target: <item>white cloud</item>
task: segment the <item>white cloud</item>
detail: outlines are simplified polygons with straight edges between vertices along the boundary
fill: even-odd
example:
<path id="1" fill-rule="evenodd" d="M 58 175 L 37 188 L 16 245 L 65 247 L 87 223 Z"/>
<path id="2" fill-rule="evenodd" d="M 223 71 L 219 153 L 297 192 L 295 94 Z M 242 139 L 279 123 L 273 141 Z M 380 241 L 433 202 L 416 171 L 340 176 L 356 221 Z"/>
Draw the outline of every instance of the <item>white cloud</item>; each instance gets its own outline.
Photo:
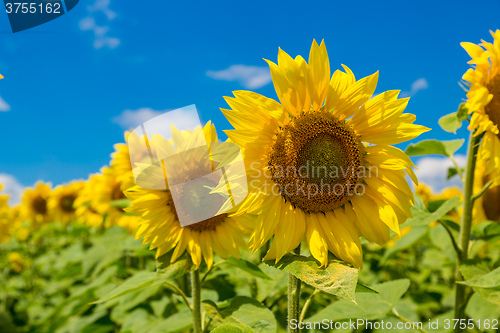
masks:
<path id="1" fill-rule="evenodd" d="M 109 36 L 108 34 L 110 29 L 109 22 L 116 18 L 117 14 L 109 9 L 110 0 L 96 0 L 93 5 L 87 7 L 88 16 L 79 21 L 79 26 L 82 31 L 92 31 L 94 35 L 93 47 L 97 49 L 105 48 L 113 49 L 120 45 L 121 42 L 119 38 Z M 103 17 L 103 24 L 99 25 L 95 19 L 100 16 Z"/>
<path id="2" fill-rule="evenodd" d="M 99 38 L 94 41 L 94 48 L 99 49 L 103 47 L 108 47 L 109 49 L 113 49 L 117 47 L 120 43 L 121 42 L 118 38 L 110 37 L 102 37 L 104 38 Z"/>
<path id="3" fill-rule="evenodd" d="M 453 161 L 446 157 L 423 157 L 418 160 L 416 164 L 418 169 L 415 172 L 420 182 L 425 184 L 431 188 L 435 192 L 440 192 L 444 187 L 455 186 L 462 187 L 458 176 L 456 175 L 449 180 L 447 180 L 448 168 L 454 167 Z M 455 155 L 454 157 L 460 167 L 464 167 L 466 164 L 466 155 Z"/>
<path id="4" fill-rule="evenodd" d="M 200 120 L 196 109 L 194 105 L 190 105 L 176 110 L 169 110 L 169 109 L 160 111 L 149 108 L 141 108 L 137 110 L 125 110 L 118 116 L 112 118 L 112 122 L 117 124 L 125 130 L 134 129 L 143 123 L 149 136 L 156 133 L 161 135 L 165 138 L 171 138 L 171 124 L 180 130 L 192 130 L 198 126 L 201 126 Z M 148 121 L 154 118 L 154 120 Z"/>
<path id="5" fill-rule="evenodd" d="M 264 67 L 255 66 L 239 65 L 233 65 L 228 68 L 224 70 L 216 71 L 207 71 L 206 75 L 212 79 L 228 81 L 237 81 L 239 84 L 248 89 L 254 89 L 262 87 L 270 83 L 271 81 L 271 76 L 268 68 Z"/>
<path id="6" fill-rule="evenodd" d="M 124 129 L 132 129 L 151 119 L 164 113 L 169 110 L 161 111 L 157 111 L 150 108 L 141 108 L 137 110 L 126 110 L 122 112 L 119 116 L 112 118 L 112 122 L 117 124 Z"/>
<path id="7" fill-rule="evenodd" d="M 0 182 L 3 186 L 3 188 L 0 192 L 0 194 L 6 194 L 10 195 L 9 201 L 10 205 L 15 205 L 20 203 L 22 194 L 24 190 L 24 186 L 21 185 L 14 176 L 8 174 L 0 173 Z"/>
<path id="8" fill-rule="evenodd" d="M 1 97 L 0 98 L 0 112 L 6 112 L 11 110 L 11 108 L 9 104 Z"/>
<path id="9" fill-rule="evenodd" d="M 411 90 L 409 92 L 405 91 L 401 93 L 401 97 L 412 97 L 414 96 L 421 90 L 427 89 L 429 85 L 428 84 L 427 80 L 424 78 L 420 78 L 413 82 L 411 86 Z"/>
<path id="10" fill-rule="evenodd" d="M 89 12 L 93 12 L 100 11 L 105 14 L 108 20 L 113 20 L 117 15 L 116 13 L 109 9 L 110 1 L 111 0 L 97 0 L 94 4 L 88 7 Z"/>

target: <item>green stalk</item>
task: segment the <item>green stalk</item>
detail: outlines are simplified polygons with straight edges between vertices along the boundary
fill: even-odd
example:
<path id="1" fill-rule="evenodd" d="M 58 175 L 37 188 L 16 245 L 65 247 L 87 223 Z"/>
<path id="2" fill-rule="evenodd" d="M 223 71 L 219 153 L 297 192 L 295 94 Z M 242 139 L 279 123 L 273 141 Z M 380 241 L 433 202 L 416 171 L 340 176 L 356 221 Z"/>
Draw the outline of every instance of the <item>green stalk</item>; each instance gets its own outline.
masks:
<path id="1" fill-rule="evenodd" d="M 288 333 L 299 333 L 299 328 L 292 329 L 290 323 L 293 319 L 298 322 L 300 314 L 300 298 L 301 280 L 292 275 L 293 274 L 288 273 Z M 300 244 L 293 252 L 300 255 Z"/>
<path id="2" fill-rule="evenodd" d="M 192 307 L 193 329 L 194 333 L 202 333 L 201 318 L 201 285 L 199 272 L 200 271 L 196 270 L 191 272 L 192 288 L 192 298 L 193 302 Z"/>
<path id="3" fill-rule="evenodd" d="M 473 203 L 474 201 L 473 194 L 474 176 L 476 164 L 477 152 L 482 135 L 475 136 L 473 131 L 471 132 L 469 142 L 464 189 L 463 213 L 460 225 L 459 239 L 458 246 L 460 251 L 457 254 L 457 264 L 455 278 L 456 282 L 463 281 L 463 277 L 460 272 L 459 268 L 468 258 L 470 236 L 471 232 Z M 468 302 L 468 297 L 465 296 L 470 292 L 465 285 L 456 284 L 455 307 L 455 319 L 465 319 L 465 309 Z M 465 331 L 459 327 L 460 325 L 456 325 L 454 332 L 457 333 L 461 333 Z"/>

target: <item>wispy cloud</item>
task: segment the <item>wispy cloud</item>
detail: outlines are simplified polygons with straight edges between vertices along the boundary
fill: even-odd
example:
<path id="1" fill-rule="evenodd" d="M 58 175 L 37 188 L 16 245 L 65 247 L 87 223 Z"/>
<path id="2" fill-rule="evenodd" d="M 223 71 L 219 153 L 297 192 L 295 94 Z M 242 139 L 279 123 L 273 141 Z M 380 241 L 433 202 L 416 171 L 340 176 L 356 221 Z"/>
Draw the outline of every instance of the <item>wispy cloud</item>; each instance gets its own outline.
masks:
<path id="1" fill-rule="evenodd" d="M 271 81 L 271 76 L 268 68 L 264 67 L 255 66 L 239 65 L 233 65 L 228 68 L 223 70 L 217 71 L 207 71 L 206 75 L 212 79 L 228 81 L 236 81 L 242 86 L 248 89 L 254 89 L 262 87 L 270 83 Z"/>
<path id="2" fill-rule="evenodd" d="M 137 110 L 126 110 L 122 112 L 119 116 L 112 118 L 112 122 L 118 125 L 124 129 L 131 129 L 136 127 L 147 121 L 168 111 L 169 110 L 160 111 L 154 110 L 150 108 L 141 108 Z"/>
<path id="3" fill-rule="evenodd" d="M 87 8 L 89 12 L 97 12 L 99 11 L 105 14 L 108 20 L 113 20 L 118 15 L 109 8 L 110 2 L 110 0 L 96 0 L 95 3 Z"/>
<path id="4" fill-rule="evenodd" d="M 94 35 L 94 41 L 93 46 L 97 49 L 106 48 L 113 49 L 120 45 L 121 42 L 119 38 L 109 36 L 109 32 L 110 28 L 109 23 L 116 18 L 117 14 L 109 8 L 110 0 L 96 0 L 93 4 L 87 7 L 88 16 L 80 20 L 79 26 L 82 31 L 92 31 Z M 96 20 L 100 20 L 102 24 L 98 24 Z"/>
<path id="5" fill-rule="evenodd" d="M 180 109 L 170 110 L 169 109 L 160 111 L 149 108 L 141 108 L 137 110 L 125 110 L 118 116 L 112 118 L 112 122 L 117 124 L 125 130 L 134 129 L 142 124 L 144 124 L 149 135 L 157 133 L 168 139 L 171 137 L 171 125 L 180 130 L 192 130 L 201 125 L 197 111 L 194 105 L 190 105 Z M 148 121 L 154 118 L 156 120 L 149 122 Z"/>
<path id="6" fill-rule="evenodd" d="M 411 86 L 411 90 L 408 92 L 409 91 L 404 91 L 401 93 L 401 97 L 412 97 L 414 96 L 421 90 L 427 89 L 429 85 L 428 84 L 427 80 L 424 78 L 420 78 L 413 82 Z"/>
<path id="7" fill-rule="evenodd" d="M 0 112 L 6 112 L 11 110 L 11 108 L 9 104 L 1 97 L 0 98 Z"/>
<path id="8" fill-rule="evenodd" d="M 0 193 L 10 195 L 9 202 L 10 205 L 15 205 L 20 203 L 22 194 L 24 190 L 24 186 L 21 185 L 14 176 L 4 173 L 0 173 L 0 184 L 4 185 Z"/>
<path id="9" fill-rule="evenodd" d="M 418 170 L 415 171 L 419 181 L 427 185 L 435 192 L 439 192 L 444 188 L 450 186 L 455 186 L 462 187 L 458 176 L 456 175 L 449 180 L 447 180 L 448 168 L 455 167 L 449 158 L 443 157 L 444 158 L 436 157 L 423 157 L 418 160 L 416 164 Z M 460 167 L 466 166 L 466 155 L 455 155 L 455 159 Z"/>

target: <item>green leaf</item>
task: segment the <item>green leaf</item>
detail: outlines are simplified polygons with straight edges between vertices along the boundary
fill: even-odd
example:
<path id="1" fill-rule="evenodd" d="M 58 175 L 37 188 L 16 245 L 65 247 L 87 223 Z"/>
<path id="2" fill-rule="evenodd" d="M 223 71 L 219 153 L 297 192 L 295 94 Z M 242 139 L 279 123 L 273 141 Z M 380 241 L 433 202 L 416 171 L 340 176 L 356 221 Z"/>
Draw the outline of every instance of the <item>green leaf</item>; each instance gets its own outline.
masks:
<path id="1" fill-rule="evenodd" d="M 151 326 L 151 328 L 146 330 L 135 331 L 133 332 L 138 332 L 142 331 L 150 333 L 162 333 L 167 332 L 171 333 L 184 332 L 192 328 L 193 324 L 191 311 L 186 307 L 178 312 L 161 321 L 156 324 Z"/>
<path id="2" fill-rule="evenodd" d="M 446 141 L 431 140 L 427 140 L 421 141 L 415 144 L 410 144 L 407 148 L 405 152 L 407 155 L 412 156 L 424 155 L 435 154 L 447 156 L 452 157 L 455 152 L 463 146 L 465 139 L 458 139 L 454 140 Z"/>
<path id="3" fill-rule="evenodd" d="M 483 265 L 469 261 L 469 263 L 460 266 L 460 271 L 464 278 L 468 281 L 473 281 L 489 274 L 488 269 L 485 265 Z M 500 287 L 486 288 L 472 286 L 473 290 L 478 294 L 485 300 L 491 303 L 495 304 L 500 305 Z"/>
<path id="4" fill-rule="evenodd" d="M 483 295 L 479 293 L 475 293 L 471 298 L 467 306 L 466 312 L 469 317 L 474 319 L 476 322 L 479 320 L 484 323 L 486 319 L 490 321 L 494 318 L 499 318 L 500 311 L 500 307 L 499 302 L 485 302 Z"/>
<path id="5" fill-rule="evenodd" d="M 355 292 L 366 293 L 373 293 L 378 294 L 378 291 L 366 285 L 362 284 L 358 282 L 356 286 Z"/>
<path id="6" fill-rule="evenodd" d="M 491 221 L 487 221 L 473 227 L 473 234 L 479 239 L 483 239 L 488 242 L 493 243 L 499 240 L 500 240 L 500 223 Z"/>
<path id="7" fill-rule="evenodd" d="M 173 252 L 171 250 L 170 252 L 162 256 L 157 259 L 157 281 L 161 283 L 165 281 L 175 279 L 195 270 L 196 266 L 192 262 L 190 256 L 186 253 L 185 253 L 173 263 L 171 265 L 170 260 Z"/>
<path id="8" fill-rule="evenodd" d="M 156 272 L 139 272 L 126 280 L 119 286 L 108 293 L 107 295 L 92 304 L 103 303 L 121 296 L 125 295 L 134 291 L 148 287 L 154 284 L 156 279 Z"/>
<path id="9" fill-rule="evenodd" d="M 205 312 L 210 318 L 212 320 L 212 324 L 218 326 L 216 325 L 220 325 L 225 322 L 220 312 L 218 307 L 214 301 L 208 300 L 204 300 L 203 302 L 202 300 L 202 305 Z"/>
<path id="10" fill-rule="evenodd" d="M 410 285 L 410 279 L 404 279 L 400 280 L 396 280 L 376 285 L 373 287 L 379 292 L 378 294 L 368 293 L 361 293 L 356 295 L 356 304 L 347 300 L 340 300 L 329 305 L 315 314 L 304 321 L 308 322 L 319 322 L 325 318 L 334 321 L 339 321 L 353 319 L 360 319 L 373 320 L 380 319 L 386 316 L 405 293 L 408 289 Z"/>
<path id="11" fill-rule="evenodd" d="M 316 288 L 339 297 L 354 301 L 355 297 L 355 291 L 359 274 L 359 270 L 340 263 L 335 261 L 331 261 L 326 269 L 320 268 L 320 264 L 312 257 L 307 257 L 294 254 L 286 254 L 276 265 L 274 260 L 264 261 L 269 265 L 285 271 L 293 275 L 302 281 Z"/>
<path id="12" fill-rule="evenodd" d="M 123 199 L 116 200 L 109 202 L 110 206 L 118 208 L 128 208 L 130 205 L 131 200 L 127 198 L 123 198 Z"/>
<path id="13" fill-rule="evenodd" d="M 456 131 L 461 128 L 462 124 L 462 121 L 458 119 L 457 114 L 457 112 L 452 112 L 454 113 L 451 113 L 441 117 L 438 121 L 438 123 L 444 131 L 456 134 Z"/>
<path id="14" fill-rule="evenodd" d="M 412 246 L 416 243 L 423 237 L 428 233 L 429 227 L 427 225 L 415 227 L 411 230 L 404 236 L 400 239 L 396 241 L 395 245 L 387 250 L 384 255 L 380 261 L 380 265 L 384 265 L 388 259 L 398 252 L 408 248 Z"/>
<path id="15" fill-rule="evenodd" d="M 243 259 L 237 259 L 231 256 L 230 257 L 222 263 L 232 265 L 247 272 L 254 276 L 267 280 L 272 280 L 272 278 L 270 277 L 262 271 L 259 267 L 248 261 Z"/>
<path id="16" fill-rule="evenodd" d="M 229 324 L 224 324 L 217 327 L 213 330 L 210 332 L 215 333 L 252 333 L 253 331 L 248 327 L 244 325 L 231 323 Z"/>
<path id="17" fill-rule="evenodd" d="M 500 287 L 500 267 L 488 273 L 478 277 L 476 277 L 466 281 L 459 281 L 456 283 L 467 285 L 472 287 L 487 288 L 496 288 Z"/>
<path id="18" fill-rule="evenodd" d="M 270 333 L 275 333 L 277 330 L 276 320 L 272 312 L 266 307 L 254 299 L 242 296 L 238 296 L 233 298 L 229 306 L 222 311 L 221 313 L 227 323 L 233 323 L 242 324 L 250 328 L 251 332 Z"/>
<path id="19" fill-rule="evenodd" d="M 456 168 L 455 167 L 451 167 L 449 168 L 448 169 L 447 178 L 448 180 L 454 176 L 458 174 L 458 172 Z M 465 172 L 465 168 L 460 168 L 461 172 L 463 173 Z"/>
<path id="20" fill-rule="evenodd" d="M 461 103 L 459 106 L 459 108 L 457 111 L 457 117 L 459 121 L 462 121 L 468 119 L 468 113 L 469 115 L 468 109 L 464 106 L 466 105 L 465 103 Z"/>
<path id="21" fill-rule="evenodd" d="M 460 197 L 456 197 L 446 201 L 437 209 L 433 212 L 426 211 L 419 209 L 414 208 L 416 207 L 411 207 L 412 215 L 413 213 L 413 218 L 408 219 L 402 226 L 404 227 L 409 226 L 420 226 L 429 224 L 440 219 L 453 209 L 458 205 L 460 201 Z"/>
<path id="22" fill-rule="evenodd" d="M 139 332 L 141 331 L 146 332 L 150 332 L 149 327 L 154 321 L 156 319 L 149 313 L 144 309 L 138 308 L 128 314 L 125 319 L 120 328 L 120 332 L 127 333 Z"/>

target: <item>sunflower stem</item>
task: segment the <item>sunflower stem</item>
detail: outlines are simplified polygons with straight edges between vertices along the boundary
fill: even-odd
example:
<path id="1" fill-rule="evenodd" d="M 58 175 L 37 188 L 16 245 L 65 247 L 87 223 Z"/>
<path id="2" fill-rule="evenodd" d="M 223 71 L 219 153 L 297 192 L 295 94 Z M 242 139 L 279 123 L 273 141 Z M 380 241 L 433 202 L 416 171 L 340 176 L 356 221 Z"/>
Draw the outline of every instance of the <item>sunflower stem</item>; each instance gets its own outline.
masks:
<path id="1" fill-rule="evenodd" d="M 194 333 L 202 333 L 201 322 L 201 284 L 199 272 L 200 271 L 196 270 L 191 272 L 192 288 L 192 303 L 193 301 L 192 307 L 193 329 Z"/>
<path id="2" fill-rule="evenodd" d="M 473 195 L 474 176 L 476 163 L 477 153 L 481 136 L 471 131 L 470 135 L 467 160 L 464 188 L 464 194 L 463 213 L 460 225 L 459 240 L 458 246 L 460 251 L 457 254 L 457 265 L 455 275 L 455 282 L 463 281 L 463 277 L 459 270 L 460 266 L 468 259 L 469 242 L 471 233 L 472 217 L 473 204 L 474 200 Z M 465 296 L 469 293 L 467 286 L 456 283 L 455 308 L 455 319 L 465 319 L 465 311 L 468 301 L 468 297 Z M 454 332 L 457 333 L 461 333 L 465 331 L 459 327 L 460 325 L 456 325 Z"/>
<path id="3" fill-rule="evenodd" d="M 305 318 L 305 316 L 309 307 L 311 304 L 313 299 L 320 291 L 319 289 L 315 289 L 314 291 L 309 297 L 306 301 L 302 309 L 299 320 L 301 323 Z"/>
<path id="4" fill-rule="evenodd" d="M 288 273 L 288 333 L 299 333 L 299 328 L 292 329 L 290 324 L 292 320 L 296 323 L 298 322 L 300 313 L 300 297 L 301 281 L 292 274 Z M 296 254 L 300 254 L 300 244 L 293 252 Z M 299 325 L 293 325 L 296 327 Z"/>

